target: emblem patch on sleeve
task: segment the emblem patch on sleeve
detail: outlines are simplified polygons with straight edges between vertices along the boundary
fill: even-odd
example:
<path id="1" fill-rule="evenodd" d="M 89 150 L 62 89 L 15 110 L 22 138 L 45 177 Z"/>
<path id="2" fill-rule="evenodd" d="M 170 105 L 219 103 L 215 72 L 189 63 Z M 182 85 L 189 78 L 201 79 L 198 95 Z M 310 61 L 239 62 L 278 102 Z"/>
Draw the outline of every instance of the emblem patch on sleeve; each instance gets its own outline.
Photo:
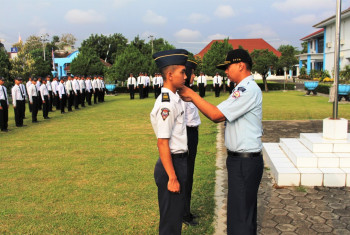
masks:
<path id="1" fill-rule="evenodd" d="M 162 93 L 162 102 L 170 102 L 170 100 L 169 93 Z"/>
<path id="2" fill-rule="evenodd" d="M 161 115 L 164 121 L 165 121 L 168 116 L 169 116 L 170 110 L 167 108 L 162 108 L 161 111 Z"/>
<path id="3" fill-rule="evenodd" d="M 235 99 L 240 97 L 241 92 L 239 90 L 234 92 L 233 93 L 232 98 L 234 98 Z"/>

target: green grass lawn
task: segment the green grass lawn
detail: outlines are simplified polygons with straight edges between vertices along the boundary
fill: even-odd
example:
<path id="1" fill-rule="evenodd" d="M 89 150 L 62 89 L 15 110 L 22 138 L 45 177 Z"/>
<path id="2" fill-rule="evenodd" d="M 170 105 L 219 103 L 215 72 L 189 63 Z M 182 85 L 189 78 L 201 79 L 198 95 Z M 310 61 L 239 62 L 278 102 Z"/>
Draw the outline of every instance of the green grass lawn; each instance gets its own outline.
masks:
<path id="1" fill-rule="evenodd" d="M 127 93 L 116 96 L 108 96 L 105 103 L 95 105 L 63 115 L 58 112 L 50 113 L 51 120 L 43 120 L 41 111 L 38 113 L 39 124 L 32 124 L 28 110 L 24 128 L 16 128 L 14 124 L 13 110 L 10 106 L 9 133 L 0 133 L 0 233 L 26 234 L 31 233 L 60 234 L 64 233 L 75 234 L 156 234 L 158 225 L 157 189 L 153 177 L 154 165 L 158 157 L 155 135 L 151 126 L 149 115 L 154 103 L 154 98 L 129 100 Z M 200 215 L 200 225 L 194 228 L 184 227 L 183 234 L 211 234 L 213 230 L 214 199 L 216 138 L 216 125 L 202 116 L 202 124 L 200 128 L 199 146 L 196 162 L 192 208 L 195 213 Z M 263 115 L 265 120 L 304 119 L 322 119 L 332 115 L 332 106 L 327 97 L 304 96 L 303 92 L 289 91 L 264 93 Z M 350 104 L 339 104 L 339 116 L 350 119 Z M 215 105 L 227 98 L 228 93 L 216 99 L 211 91 L 206 98 Z"/>

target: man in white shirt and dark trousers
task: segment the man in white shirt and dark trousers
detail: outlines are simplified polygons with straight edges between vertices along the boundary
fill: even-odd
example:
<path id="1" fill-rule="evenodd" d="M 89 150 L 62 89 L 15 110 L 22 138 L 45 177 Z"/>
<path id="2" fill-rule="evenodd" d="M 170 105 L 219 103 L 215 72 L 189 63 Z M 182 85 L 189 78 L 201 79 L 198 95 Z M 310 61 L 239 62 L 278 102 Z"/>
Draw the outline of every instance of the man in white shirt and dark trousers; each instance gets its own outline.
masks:
<path id="1" fill-rule="evenodd" d="M 68 75 L 68 80 L 66 82 L 66 89 L 68 96 L 68 111 L 70 112 L 72 111 L 72 107 L 74 99 L 74 95 L 72 83 L 72 75 L 70 75 L 69 77 Z"/>
<path id="2" fill-rule="evenodd" d="M 23 100 L 24 104 L 22 107 L 23 119 L 26 119 L 25 114 L 26 107 L 25 106 L 25 102 L 27 98 L 27 95 L 25 85 L 23 84 L 23 80 L 24 79 L 20 78 L 20 82 L 19 86 L 21 91 L 23 95 L 24 101 Z"/>
<path id="3" fill-rule="evenodd" d="M 6 87 L 4 85 L 5 79 L 2 77 L 0 77 L 0 127 L 2 132 L 7 132 L 8 130 L 8 113 L 9 101 Z"/>
<path id="4" fill-rule="evenodd" d="M 92 81 L 92 85 L 94 96 L 94 104 L 97 104 L 97 102 L 99 94 L 98 82 L 97 75 L 94 75 L 94 80 Z"/>
<path id="5" fill-rule="evenodd" d="M 29 103 L 31 104 L 32 110 L 32 123 L 35 123 L 39 121 L 37 121 L 38 105 L 38 99 L 39 99 L 38 95 L 38 91 L 36 87 L 37 78 L 33 78 L 31 82 L 33 84 L 29 85 L 28 90 Z"/>
<path id="6" fill-rule="evenodd" d="M 49 111 L 52 112 L 53 100 L 53 94 L 52 90 L 51 81 L 50 81 L 51 79 L 50 75 L 47 75 L 46 78 L 46 86 L 48 90 L 49 96 Z"/>
<path id="7" fill-rule="evenodd" d="M 43 112 L 43 115 L 44 119 L 51 119 L 48 117 L 49 107 L 49 93 L 46 84 L 47 81 L 44 79 L 43 79 L 41 84 L 40 89 L 41 98 L 43 106 L 42 108 Z"/>
<path id="8" fill-rule="evenodd" d="M 133 73 L 130 73 L 129 77 L 127 81 L 127 89 L 129 90 L 130 94 L 130 99 L 134 99 L 134 97 L 136 86 L 136 79 L 133 75 Z"/>
<path id="9" fill-rule="evenodd" d="M 67 95 L 67 91 L 64 84 L 64 80 L 62 79 L 61 79 L 59 84 L 57 88 L 59 96 L 60 102 L 61 115 L 65 113 L 65 109 L 64 111 L 66 105 Z"/>
<path id="10" fill-rule="evenodd" d="M 85 107 L 85 97 L 86 93 L 85 95 L 86 89 L 85 80 L 84 76 L 80 76 L 79 81 L 80 90 L 80 94 L 81 100 L 80 98 L 81 104 L 82 105 L 80 106 Z"/>
<path id="11" fill-rule="evenodd" d="M 92 86 L 91 77 L 92 76 L 88 75 L 85 81 L 86 91 L 86 100 L 88 104 L 89 105 L 93 105 L 91 104 L 92 92 Z"/>
<path id="12" fill-rule="evenodd" d="M 40 90 L 42 79 L 43 78 L 39 77 L 37 79 L 36 87 L 38 91 L 38 97 L 40 97 L 41 97 Z M 42 110 L 42 102 L 41 98 L 39 98 L 38 101 L 38 110 Z"/>
<path id="13" fill-rule="evenodd" d="M 155 95 L 155 99 L 159 96 L 160 92 L 160 81 L 161 83 L 158 73 L 155 73 L 155 75 L 153 79 L 153 87 Z"/>
<path id="14" fill-rule="evenodd" d="M 222 78 L 217 71 L 216 74 L 213 78 L 213 82 L 215 93 L 215 97 L 219 97 L 220 95 L 220 91 L 222 84 Z"/>
<path id="15" fill-rule="evenodd" d="M 33 78 L 29 77 L 27 82 L 26 85 L 26 89 L 28 96 L 29 99 L 29 92 L 28 94 L 29 87 L 32 83 L 32 79 Z M 32 107 L 29 101 L 28 103 L 29 111 L 32 112 Z"/>
<path id="16" fill-rule="evenodd" d="M 140 73 L 137 79 L 137 87 L 139 90 L 139 97 L 140 99 L 144 99 L 144 95 L 145 81 L 143 74 L 144 73 Z"/>
<path id="17" fill-rule="evenodd" d="M 191 197 L 193 182 L 193 176 L 194 172 L 195 160 L 197 152 L 198 140 L 198 128 L 201 122 L 198 110 L 196 106 L 191 102 L 185 102 L 186 106 L 186 119 L 187 141 L 188 148 L 187 169 L 187 177 L 185 195 L 185 203 L 183 219 L 183 223 L 191 226 L 195 226 L 199 223 L 193 219 L 197 218 L 195 217 L 197 216 L 191 213 Z M 194 71 L 197 67 L 197 63 L 189 59 L 186 63 L 186 86 L 189 87 L 193 82 L 195 76 Z"/>
<path id="18" fill-rule="evenodd" d="M 200 72 L 200 76 L 197 79 L 197 84 L 200 96 L 203 97 L 205 96 L 205 89 L 207 84 L 206 77 L 203 72 Z"/>
<path id="19" fill-rule="evenodd" d="M 74 102 L 75 110 L 79 109 L 80 97 L 80 88 L 79 83 L 77 79 L 77 76 L 74 76 L 74 78 L 72 82 L 72 86 L 74 93 Z"/>
<path id="20" fill-rule="evenodd" d="M 23 125 L 23 111 L 24 99 L 23 94 L 20 89 L 19 84 L 20 86 L 20 79 L 22 78 L 15 78 L 15 84 L 12 89 L 12 100 L 15 116 L 15 122 L 17 127 L 22 127 Z"/>
<path id="21" fill-rule="evenodd" d="M 58 78 L 56 77 L 54 77 L 52 83 L 51 83 L 53 95 L 53 104 L 56 108 L 56 110 L 59 110 L 60 106 L 59 101 L 58 93 L 57 89 L 59 84 L 58 82 Z"/>

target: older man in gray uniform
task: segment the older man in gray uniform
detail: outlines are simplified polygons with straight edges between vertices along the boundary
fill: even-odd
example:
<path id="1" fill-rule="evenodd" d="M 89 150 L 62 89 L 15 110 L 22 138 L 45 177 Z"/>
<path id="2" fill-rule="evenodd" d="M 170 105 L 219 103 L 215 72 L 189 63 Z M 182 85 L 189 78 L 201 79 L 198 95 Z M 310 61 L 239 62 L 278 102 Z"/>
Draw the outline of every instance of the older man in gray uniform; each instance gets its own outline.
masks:
<path id="1" fill-rule="evenodd" d="M 157 161 L 154 172 L 155 181 L 158 188 L 158 200 L 160 213 L 159 234 L 167 235 L 170 234 L 181 234 L 182 224 L 182 219 L 184 211 L 184 197 L 187 175 L 187 161 L 188 153 L 186 129 L 185 114 L 185 104 L 180 98 L 176 91 L 184 86 L 186 77 L 185 72 L 185 66 L 188 56 L 187 50 L 178 49 L 155 53 L 153 57 L 159 69 L 161 70 L 164 77 L 164 86 L 161 91 L 161 95 L 157 99 L 150 115 L 153 128 L 157 138 L 157 144 L 160 158 Z"/>
<path id="2" fill-rule="evenodd" d="M 226 58 L 225 63 L 217 66 L 218 69 L 224 69 L 229 79 L 237 84 L 233 92 L 228 99 L 219 104 L 217 107 L 209 103 L 200 97 L 190 89 L 185 88 L 181 91 L 181 95 L 185 100 L 193 102 L 206 117 L 215 122 L 226 121 L 225 138 L 225 145 L 228 151 L 228 156 L 226 162 L 228 174 L 228 191 L 227 214 L 227 234 L 256 234 L 257 228 L 257 194 L 263 171 L 263 161 L 261 152 L 262 146 L 261 140 L 262 132 L 262 93 L 259 87 L 255 82 L 251 74 L 252 60 L 248 53 L 242 49 L 236 49 L 229 52 Z"/>

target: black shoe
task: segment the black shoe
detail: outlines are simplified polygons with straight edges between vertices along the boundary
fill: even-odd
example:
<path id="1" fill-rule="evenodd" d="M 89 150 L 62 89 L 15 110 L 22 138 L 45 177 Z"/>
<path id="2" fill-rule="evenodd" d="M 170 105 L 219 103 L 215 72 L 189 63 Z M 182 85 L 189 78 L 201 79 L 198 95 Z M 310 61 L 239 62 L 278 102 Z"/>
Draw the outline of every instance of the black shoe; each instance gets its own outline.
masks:
<path id="1" fill-rule="evenodd" d="M 4 132 L 8 132 L 8 129 L 3 129 L 0 131 Z"/>
<path id="2" fill-rule="evenodd" d="M 44 117 L 44 119 L 50 119 L 50 117 Z"/>
<path id="3" fill-rule="evenodd" d="M 39 121 L 36 120 L 32 121 L 32 123 L 39 123 L 37 122 Z"/>
<path id="4" fill-rule="evenodd" d="M 61 114 L 65 114 L 65 112 L 61 112 Z"/>
<path id="5" fill-rule="evenodd" d="M 190 213 L 190 218 L 194 219 L 199 218 L 199 216 L 195 214 Z"/>
<path id="6" fill-rule="evenodd" d="M 192 218 L 190 219 L 186 218 L 183 218 L 183 223 L 189 226 L 197 226 L 198 224 L 199 223 Z"/>

